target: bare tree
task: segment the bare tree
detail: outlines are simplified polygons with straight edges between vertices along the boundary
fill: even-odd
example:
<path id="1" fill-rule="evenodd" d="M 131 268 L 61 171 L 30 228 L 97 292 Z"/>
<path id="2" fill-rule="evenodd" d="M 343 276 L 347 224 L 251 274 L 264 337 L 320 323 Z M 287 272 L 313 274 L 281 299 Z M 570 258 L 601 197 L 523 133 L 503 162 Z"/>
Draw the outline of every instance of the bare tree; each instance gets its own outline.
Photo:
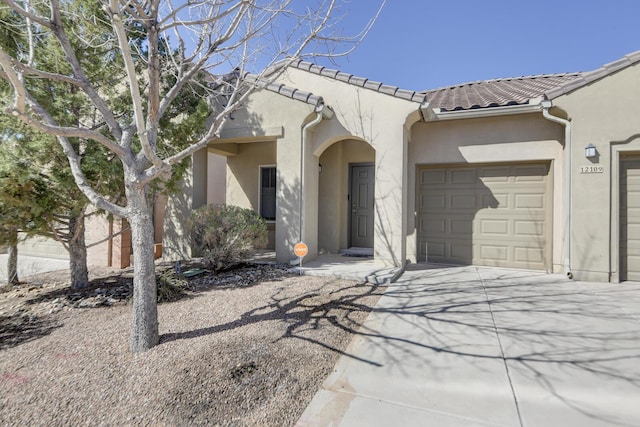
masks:
<path id="1" fill-rule="evenodd" d="M 7 82 L 12 91 L 11 100 L 5 104 L 5 113 L 14 115 L 35 129 L 56 136 L 66 155 L 77 186 L 94 205 L 110 213 L 127 219 L 131 227 L 134 262 L 134 296 L 130 347 L 132 351 L 144 351 L 159 343 L 153 249 L 153 227 L 149 196 L 150 183 L 168 180 L 175 166 L 219 136 L 231 112 L 241 107 L 246 97 L 275 80 L 296 58 L 314 56 L 333 56 L 347 53 L 364 37 L 374 19 L 358 34 L 346 37 L 338 31 L 337 25 L 348 11 L 338 0 L 297 1 L 291 0 L 181 0 L 176 2 L 155 0 L 101 0 L 99 10 L 95 2 L 48 0 L 1 0 L 0 23 L 20 33 L 27 40 L 14 49 L 0 48 L 0 77 Z M 210 115 L 206 125 L 184 144 L 173 150 L 159 150 L 164 117 L 186 91 L 201 90 L 209 97 L 224 97 L 224 103 Z M 77 141 L 105 146 L 122 164 L 126 201 L 124 205 L 114 203 L 94 189 L 86 179 Z M 82 121 L 74 125 L 61 124 L 45 103 L 34 96 L 30 84 L 35 81 L 45 81 L 72 86 L 94 109 L 93 114 L 100 118 L 101 126 L 90 126 Z M 110 67 L 119 66 L 126 76 L 123 82 L 112 84 L 126 91 L 127 105 L 114 101 L 114 97 L 123 98 L 122 90 L 114 95 L 102 77 L 96 81 L 96 74 L 88 71 L 79 57 L 84 50 L 98 46 L 106 47 L 104 55 L 94 61 Z M 56 43 L 61 53 L 60 60 L 69 65 L 69 73 L 40 65 L 51 61 L 38 61 L 41 43 Z"/>

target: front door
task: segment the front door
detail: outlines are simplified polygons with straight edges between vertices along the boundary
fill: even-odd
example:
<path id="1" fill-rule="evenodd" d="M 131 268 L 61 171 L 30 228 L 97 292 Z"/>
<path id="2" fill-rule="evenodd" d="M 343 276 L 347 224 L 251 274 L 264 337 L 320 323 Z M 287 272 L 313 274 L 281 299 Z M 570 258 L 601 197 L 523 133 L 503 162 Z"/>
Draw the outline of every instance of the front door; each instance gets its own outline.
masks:
<path id="1" fill-rule="evenodd" d="M 373 246 L 374 216 L 374 165 L 351 165 L 350 183 L 351 181 L 350 195 L 349 199 L 351 212 L 350 219 L 350 246 L 372 248 Z"/>

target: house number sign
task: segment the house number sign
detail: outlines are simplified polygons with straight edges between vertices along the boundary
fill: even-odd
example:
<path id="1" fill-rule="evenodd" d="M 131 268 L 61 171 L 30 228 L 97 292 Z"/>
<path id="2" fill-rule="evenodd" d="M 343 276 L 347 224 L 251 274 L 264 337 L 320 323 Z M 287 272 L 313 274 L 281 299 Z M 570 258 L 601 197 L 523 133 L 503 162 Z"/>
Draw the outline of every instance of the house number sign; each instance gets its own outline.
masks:
<path id="1" fill-rule="evenodd" d="M 580 169 L 580 173 L 583 174 L 590 174 L 603 173 L 604 171 L 604 167 L 602 166 L 582 166 Z"/>

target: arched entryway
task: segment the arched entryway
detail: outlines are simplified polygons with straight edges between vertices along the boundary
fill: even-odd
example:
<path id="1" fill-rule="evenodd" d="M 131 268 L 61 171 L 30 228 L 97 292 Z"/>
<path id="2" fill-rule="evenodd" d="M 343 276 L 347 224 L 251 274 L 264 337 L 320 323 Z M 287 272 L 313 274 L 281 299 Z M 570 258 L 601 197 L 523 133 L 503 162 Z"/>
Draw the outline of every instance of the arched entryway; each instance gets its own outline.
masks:
<path id="1" fill-rule="evenodd" d="M 374 223 L 375 167 L 375 150 L 365 141 L 354 139 L 343 139 L 329 145 L 319 156 L 318 228 L 318 250 L 322 253 L 337 253 L 344 249 L 355 246 L 373 248 Z"/>

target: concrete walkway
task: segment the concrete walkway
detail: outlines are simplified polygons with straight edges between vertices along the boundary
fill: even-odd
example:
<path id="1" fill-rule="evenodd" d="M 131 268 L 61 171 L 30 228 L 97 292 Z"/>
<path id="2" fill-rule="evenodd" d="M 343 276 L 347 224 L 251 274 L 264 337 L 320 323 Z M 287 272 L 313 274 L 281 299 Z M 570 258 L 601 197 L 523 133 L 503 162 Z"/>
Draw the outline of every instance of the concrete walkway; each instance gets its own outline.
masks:
<path id="1" fill-rule="evenodd" d="M 431 268 L 417 266 L 390 286 L 298 422 L 299 426 L 640 426 L 640 284 L 602 284 L 567 281 L 563 276 L 523 271 L 475 267 Z"/>
<path id="2" fill-rule="evenodd" d="M 30 275 L 59 270 L 69 269 L 69 259 L 61 259 L 40 257 L 24 255 L 19 254 L 18 259 L 18 277 L 22 280 Z M 7 266 L 8 254 L 0 254 L 0 283 L 7 283 Z"/>
<path id="3" fill-rule="evenodd" d="M 305 275 L 320 276 L 328 276 L 351 280 L 355 280 L 377 284 L 385 284 L 395 281 L 402 273 L 402 269 L 394 267 L 387 267 L 369 257 L 347 256 L 339 254 L 321 254 L 311 261 L 303 260 L 302 267 L 292 266 L 291 271 L 296 274 L 301 273 Z M 250 257 L 249 262 L 270 264 L 271 263 L 276 263 L 275 252 L 269 251 L 261 251 Z"/>
<path id="4" fill-rule="evenodd" d="M 338 254 L 322 254 L 312 261 L 307 262 L 303 262 L 301 269 L 303 274 L 307 275 L 324 276 L 330 276 L 344 279 L 355 280 L 377 284 L 387 284 L 396 280 L 402 273 L 402 268 L 387 267 L 371 258 L 352 256 L 345 256 Z M 300 273 L 300 267 L 296 267 L 291 270 Z"/>

